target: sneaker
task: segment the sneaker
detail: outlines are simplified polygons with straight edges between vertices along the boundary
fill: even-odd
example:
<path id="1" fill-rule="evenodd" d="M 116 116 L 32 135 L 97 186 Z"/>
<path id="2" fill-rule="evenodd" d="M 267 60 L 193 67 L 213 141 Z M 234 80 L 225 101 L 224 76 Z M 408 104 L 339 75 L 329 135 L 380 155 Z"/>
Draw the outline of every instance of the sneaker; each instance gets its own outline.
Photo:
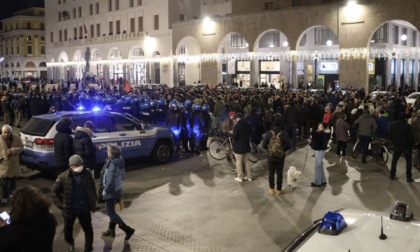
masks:
<path id="1" fill-rule="evenodd" d="M 69 244 L 68 247 L 68 252 L 72 252 L 75 251 L 74 248 L 74 244 Z"/>
<path id="2" fill-rule="evenodd" d="M 243 182 L 243 180 L 241 178 L 237 177 L 236 176 L 235 181 L 239 182 Z"/>
<path id="3" fill-rule="evenodd" d="M 416 179 L 414 179 L 414 182 L 419 183 L 420 183 L 420 178 Z"/>
<path id="4" fill-rule="evenodd" d="M 246 177 L 243 179 L 246 181 L 252 181 L 252 178 L 248 177 L 250 178 Z"/>
<path id="5" fill-rule="evenodd" d="M 276 193 L 276 195 L 283 195 L 285 192 L 282 190 L 277 190 Z"/>
<path id="6" fill-rule="evenodd" d="M 271 196 L 273 196 L 275 193 L 274 189 L 269 188 L 271 189 L 268 190 L 268 194 Z"/>

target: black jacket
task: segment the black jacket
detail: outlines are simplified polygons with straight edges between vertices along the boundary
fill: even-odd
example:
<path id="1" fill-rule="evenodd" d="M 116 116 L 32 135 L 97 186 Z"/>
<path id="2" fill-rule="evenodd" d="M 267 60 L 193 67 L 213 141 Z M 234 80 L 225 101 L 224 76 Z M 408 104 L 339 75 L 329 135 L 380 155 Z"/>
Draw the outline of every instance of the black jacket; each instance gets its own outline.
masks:
<path id="1" fill-rule="evenodd" d="M 412 148 L 415 142 L 415 140 L 413 132 L 411 126 L 404 120 L 400 120 L 400 119 L 390 125 L 389 130 L 389 135 L 390 139 L 393 143 L 395 146 L 404 147 L 408 147 Z"/>
<path id="2" fill-rule="evenodd" d="M 8 252 L 12 251 L 15 252 L 38 251 L 53 252 L 53 244 L 57 223 L 55 217 L 46 209 L 38 214 L 27 223 L 14 223 L 13 219 L 11 224 L 0 228 L 0 251 L 4 252 Z"/>
<path id="3" fill-rule="evenodd" d="M 59 122 L 56 127 L 57 132 L 55 136 L 54 137 L 54 147 L 56 163 L 56 166 L 62 168 L 67 169 L 69 166 L 69 159 L 73 154 L 73 139 L 71 135 L 71 129 L 63 123 Z"/>
<path id="4" fill-rule="evenodd" d="M 250 138 L 252 133 L 252 129 L 250 124 L 244 119 L 240 119 L 234 127 L 233 130 L 233 136 L 232 134 L 233 142 L 233 152 L 237 154 L 244 154 L 250 152 L 251 148 L 250 147 Z"/>
<path id="5" fill-rule="evenodd" d="M 324 130 L 326 131 L 319 131 L 321 132 L 315 131 L 314 130 L 311 134 L 311 143 L 310 145 L 313 150 L 326 150 L 328 147 L 328 143 L 330 138 L 330 134 L 329 130 Z"/>
<path id="6" fill-rule="evenodd" d="M 80 156 L 83 160 L 83 165 L 85 168 L 89 168 L 90 170 L 94 170 L 96 166 L 96 150 L 95 146 L 94 146 L 90 135 L 91 133 L 90 131 L 82 127 L 77 127 L 76 130 L 73 142 L 73 146 L 74 154 L 76 154 Z"/>

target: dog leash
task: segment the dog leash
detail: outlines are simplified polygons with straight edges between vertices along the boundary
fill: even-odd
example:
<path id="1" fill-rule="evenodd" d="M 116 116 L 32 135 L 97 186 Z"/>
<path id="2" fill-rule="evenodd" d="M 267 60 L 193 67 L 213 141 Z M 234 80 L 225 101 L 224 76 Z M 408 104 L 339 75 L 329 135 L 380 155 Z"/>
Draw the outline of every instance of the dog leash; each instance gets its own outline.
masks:
<path id="1" fill-rule="evenodd" d="M 306 166 L 306 163 L 309 149 L 307 147 L 306 150 L 306 154 L 304 164 L 302 171 L 302 175 Z"/>

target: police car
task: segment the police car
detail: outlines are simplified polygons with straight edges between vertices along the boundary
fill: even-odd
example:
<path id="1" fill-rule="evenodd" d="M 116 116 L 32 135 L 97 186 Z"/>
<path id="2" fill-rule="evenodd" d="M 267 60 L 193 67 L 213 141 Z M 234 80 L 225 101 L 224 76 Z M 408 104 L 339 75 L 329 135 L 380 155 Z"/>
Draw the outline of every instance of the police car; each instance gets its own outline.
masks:
<path id="1" fill-rule="evenodd" d="M 290 252 L 295 251 L 303 252 L 308 251 L 321 251 L 325 252 L 350 251 L 378 251 L 382 252 L 395 251 L 420 251 L 419 232 L 420 234 L 420 221 L 415 219 L 412 211 L 408 203 L 397 201 L 392 208 L 390 213 L 346 209 L 333 212 L 327 212 L 323 218 L 317 221 L 294 240 L 284 251 Z"/>
<path id="2" fill-rule="evenodd" d="M 32 117 L 21 130 L 20 136 L 24 146 L 24 150 L 21 159 L 22 163 L 31 169 L 35 169 L 43 171 L 55 171 L 54 137 L 57 132 L 55 127 L 62 117 L 69 117 L 73 120 L 71 126 L 73 134 L 77 126 L 83 126 L 84 122 L 89 120 L 93 122 L 95 126 L 92 139 L 97 149 L 96 156 L 98 164 L 104 163 L 107 157 L 107 146 L 110 144 L 117 144 L 122 147 L 122 155 L 124 159 L 129 159 L 143 157 L 150 157 L 157 164 L 163 164 L 169 161 L 173 152 L 174 143 L 174 139 L 171 131 L 167 128 L 155 125 L 150 125 L 141 121 L 130 115 L 113 112 L 72 112 L 59 112 L 51 114 L 46 114 Z"/>

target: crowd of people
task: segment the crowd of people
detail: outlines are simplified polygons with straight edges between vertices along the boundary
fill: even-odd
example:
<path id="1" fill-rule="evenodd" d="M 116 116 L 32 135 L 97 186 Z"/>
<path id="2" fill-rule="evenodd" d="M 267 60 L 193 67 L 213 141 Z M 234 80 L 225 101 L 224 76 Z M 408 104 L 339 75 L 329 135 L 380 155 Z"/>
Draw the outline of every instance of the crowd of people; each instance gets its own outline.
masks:
<path id="1" fill-rule="evenodd" d="M 9 88 L 0 93 L 2 102 L 1 111 L 4 123 L 0 144 L 0 179 L 3 191 L 2 203 L 6 204 L 12 194 L 12 213 L 20 213 L 16 210 L 22 202 L 19 198 L 30 197 L 39 198 L 43 202 L 36 211 L 46 211 L 50 205 L 35 188 L 17 188 L 15 179 L 19 174 L 19 154 L 23 149 L 21 140 L 13 131 L 13 126 L 20 127 L 21 118 L 30 119 L 33 115 L 69 110 L 106 110 L 129 113 L 145 122 L 167 126 L 174 133 L 176 152 L 188 152 L 198 155 L 207 148 L 207 138 L 215 135 L 232 137 L 236 169 L 236 182 L 253 181 L 248 156 L 251 142 L 268 150 L 268 195 L 283 195 L 283 169 L 287 152 L 293 153 L 298 147 L 298 140 L 308 141 L 315 152 L 315 173 L 311 186 L 320 187 L 327 184 L 322 161 L 329 147 L 338 156 L 346 157 L 349 143 L 354 143 L 359 139 L 362 150 L 361 163 L 368 163 L 369 144 L 373 136 L 390 139 L 394 147 L 390 176 L 391 181 L 396 179 L 396 165 L 400 156 L 405 155 L 407 183 L 413 181 L 411 170 L 413 161 L 414 167 L 420 170 L 420 98 L 413 104 L 406 104 L 404 97 L 406 90 L 395 92 L 393 97 L 379 95 L 373 98 L 362 89 L 352 89 L 319 91 L 266 88 L 235 88 L 219 87 L 215 89 L 187 87 L 161 88 L 153 89 L 142 87 L 125 88 L 118 84 L 105 86 L 100 89 L 88 88 L 87 84 L 71 90 L 64 84 L 57 89 L 45 90 L 41 88 L 20 90 L 16 88 Z M 115 211 L 115 203 L 122 198 L 122 185 L 125 174 L 125 166 L 120 146 L 108 146 L 108 159 L 103 167 L 97 167 L 95 156 L 95 147 L 92 142 L 93 123 L 88 121 L 81 127 L 77 127 L 72 138 L 72 119 L 63 117 L 56 127 L 57 133 L 54 139 L 54 147 L 57 165 L 64 171 L 57 178 L 52 189 L 53 201 L 64 217 L 64 235 L 70 251 L 74 250 L 73 227 L 77 217 L 85 235 L 85 251 L 93 251 L 93 232 L 91 215 L 97 208 L 98 199 L 105 204 L 110 220 L 108 229 L 101 234 L 106 237 L 115 237 L 116 224 L 126 233 L 125 240 L 129 240 L 135 230 L 127 225 Z M 16 215 L 11 213 L 11 226 L 0 221 L 0 249 L 11 244 L 4 242 L 9 233 L 8 229 L 21 221 L 32 227 L 33 223 Z M 55 227 L 49 215 L 44 213 L 50 232 L 55 234 Z M 44 239 L 52 247 L 51 236 Z M 99 180 L 100 188 L 96 188 L 95 179 Z M 413 149 L 415 154 L 412 160 Z"/>

